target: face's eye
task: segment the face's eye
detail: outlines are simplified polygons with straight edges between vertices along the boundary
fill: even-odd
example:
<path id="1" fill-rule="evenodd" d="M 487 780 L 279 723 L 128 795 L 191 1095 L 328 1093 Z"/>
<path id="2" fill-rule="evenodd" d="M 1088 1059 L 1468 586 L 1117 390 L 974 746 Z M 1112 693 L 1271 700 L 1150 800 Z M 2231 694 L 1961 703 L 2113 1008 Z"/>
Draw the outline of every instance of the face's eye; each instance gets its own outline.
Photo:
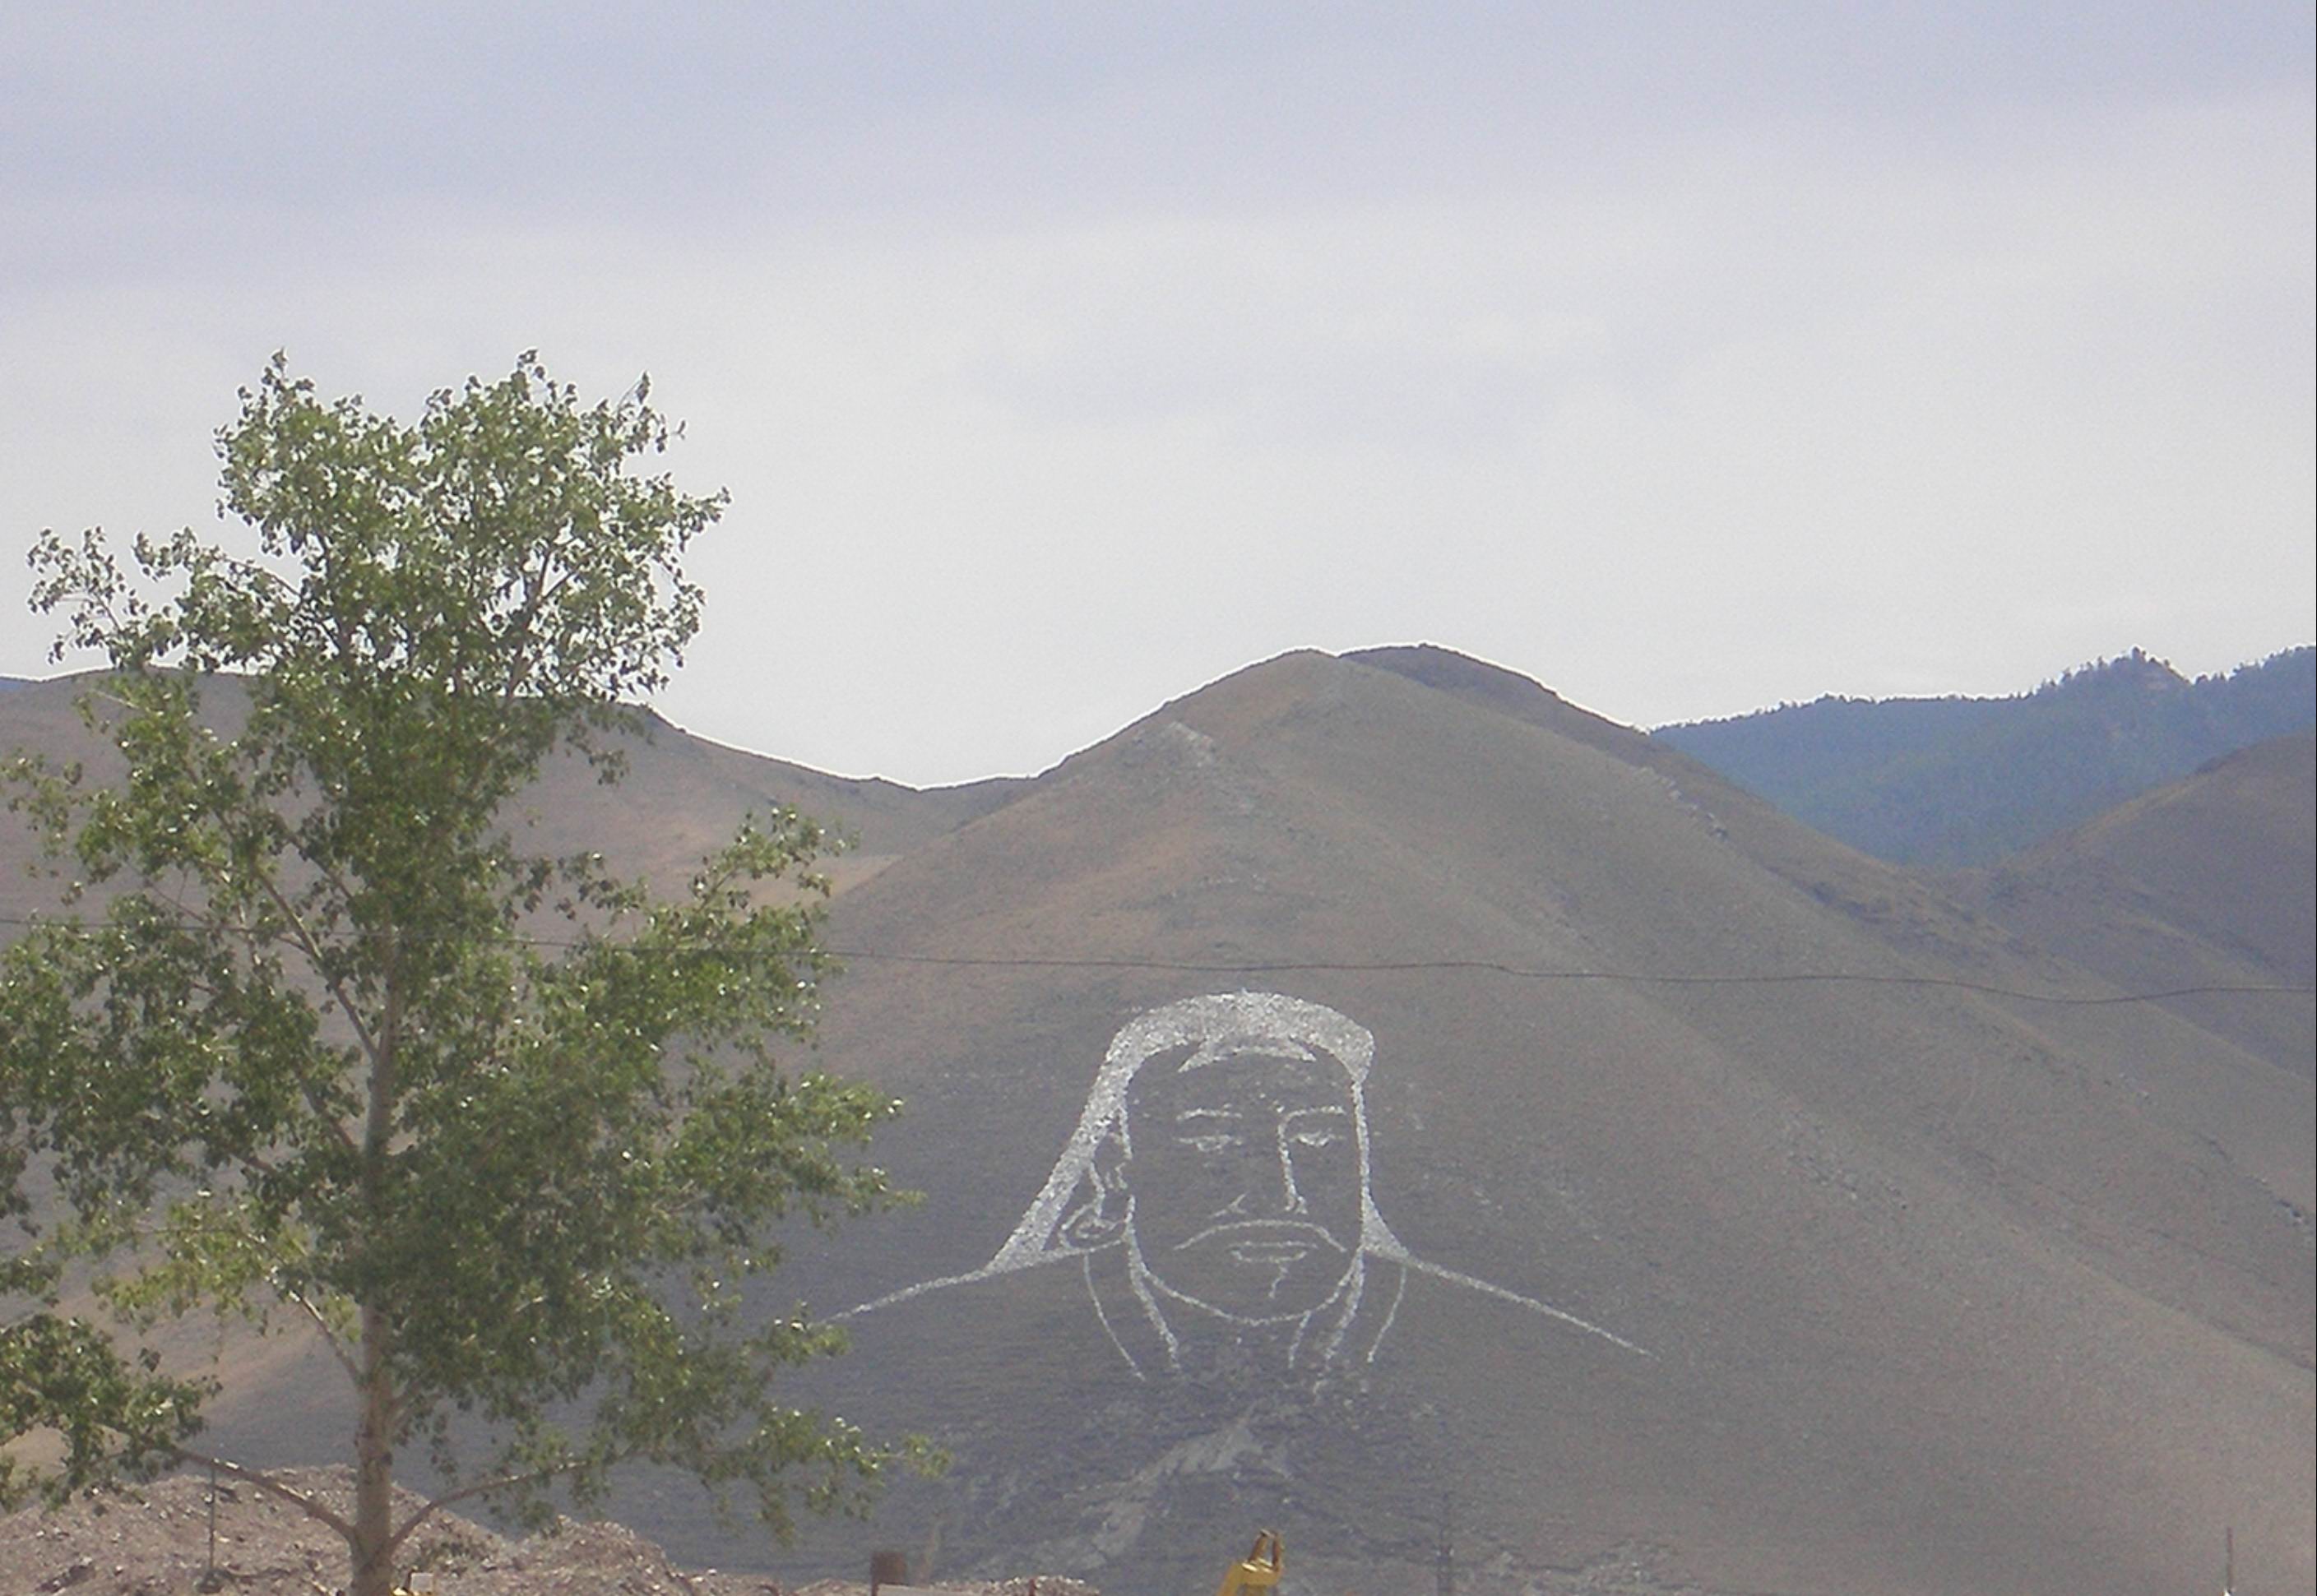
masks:
<path id="1" fill-rule="evenodd" d="M 1237 1146 L 1240 1139 L 1237 1134 L 1226 1131 L 1209 1131 L 1179 1135 L 1177 1139 L 1180 1144 L 1191 1147 L 1203 1155 L 1214 1155 L 1227 1152 Z"/>

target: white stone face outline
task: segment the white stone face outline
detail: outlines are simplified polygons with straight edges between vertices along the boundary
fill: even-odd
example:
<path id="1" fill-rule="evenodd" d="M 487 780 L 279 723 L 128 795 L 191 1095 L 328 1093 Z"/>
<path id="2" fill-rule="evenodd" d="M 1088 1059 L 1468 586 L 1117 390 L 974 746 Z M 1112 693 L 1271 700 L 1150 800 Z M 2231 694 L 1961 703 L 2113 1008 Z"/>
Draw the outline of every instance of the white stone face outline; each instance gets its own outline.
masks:
<path id="1" fill-rule="evenodd" d="M 1306 1333 L 1328 1318 L 1316 1351 L 1329 1362 L 1345 1356 L 1345 1340 L 1361 1302 L 1370 1262 L 1387 1262 L 1520 1306 L 1644 1358 L 1654 1354 L 1603 1327 L 1536 1299 L 1419 1258 L 1394 1235 L 1373 1200 L 1364 1083 L 1375 1055 L 1373 1034 L 1332 1008 L 1283 994 L 1243 991 L 1183 999 L 1137 1014 L 1116 1034 L 1090 1089 L 1079 1119 L 1045 1182 L 1004 1244 L 978 1270 L 918 1282 L 835 1315 L 839 1320 L 867 1314 L 935 1290 L 1123 1248 L 1134 1295 L 1149 1315 L 1171 1366 L 1180 1351 L 1180 1338 L 1158 1299 L 1171 1294 L 1141 1255 L 1133 1229 L 1132 1192 L 1120 1190 L 1105 1173 L 1101 1157 L 1106 1145 L 1131 1157 L 1132 1135 L 1127 1092 L 1139 1070 L 1154 1057 L 1180 1048 L 1194 1049 L 1179 1068 L 1193 1069 L 1206 1058 L 1257 1051 L 1322 1057 L 1340 1066 L 1347 1076 L 1359 1180 L 1359 1235 L 1337 1294 L 1302 1317 L 1291 1349 L 1291 1361 L 1301 1361 Z M 1098 1319 L 1123 1360 L 1139 1377 L 1145 1372 L 1092 1291 L 1088 1291 Z M 1378 1329 L 1352 1356 L 1371 1361 L 1398 1312 L 1397 1291 Z M 1255 1319 L 1198 1305 L 1224 1321 L 1254 1325 Z"/>
<path id="2" fill-rule="evenodd" d="M 1154 1054 L 1127 1083 L 1125 1113 L 1108 1164 L 1097 1158 L 1104 1186 L 1124 1191 L 1129 1242 L 1150 1287 L 1167 1299 L 1237 1325 L 1299 1324 L 1339 1297 L 1358 1262 L 1359 1199 L 1365 1187 L 1350 1080 L 1333 1057 L 1310 1046 L 1235 1034 Z M 1099 1203 L 1083 1225 L 1099 1235 L 1106 1224 Z"/>

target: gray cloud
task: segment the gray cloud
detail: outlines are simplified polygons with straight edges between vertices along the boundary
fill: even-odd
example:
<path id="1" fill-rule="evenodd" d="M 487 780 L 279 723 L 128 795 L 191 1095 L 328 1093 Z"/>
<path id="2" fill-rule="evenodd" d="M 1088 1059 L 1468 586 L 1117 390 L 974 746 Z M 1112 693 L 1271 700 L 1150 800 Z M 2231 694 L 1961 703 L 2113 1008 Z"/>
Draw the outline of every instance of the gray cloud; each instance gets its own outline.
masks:
<path id="1" fill-rule="evenodd" d="M 692 432 L 676 469 L 735 492 L 728 525 L 699 549 L 711 624 L 666 707 L 709 734 L 833 767 L 932 780 L 1039 767 L 1200 680 L 1286 647 L 1433 638 L 1514 664 L 1609 714 L 1642 724 L 1837 691 L 2004 691 L 2135 642 L 2205 670 L 2312 637 L 2313 177 L 2310 18 L 2291 7 L 1785 11 L 1774 21 L 1689 5 L 1559 15 L 1478 7 L 1448 30 L 1404 8 L 830 7 L 743 8 L 714 20 L 587 8 L 312 19 L 292 7 L 11 13 L 0 39 L 0 324 L 16 378 L 0 401 L 0 525 L 170 525 L 202 517 L 213 495 L 207 438 L 268 352 L 392 407 L 533 343 L 582 386 L 614 392 L 645 368 Z M 0 625 L 0 672 L 40 670 L 43 625 Z"/>

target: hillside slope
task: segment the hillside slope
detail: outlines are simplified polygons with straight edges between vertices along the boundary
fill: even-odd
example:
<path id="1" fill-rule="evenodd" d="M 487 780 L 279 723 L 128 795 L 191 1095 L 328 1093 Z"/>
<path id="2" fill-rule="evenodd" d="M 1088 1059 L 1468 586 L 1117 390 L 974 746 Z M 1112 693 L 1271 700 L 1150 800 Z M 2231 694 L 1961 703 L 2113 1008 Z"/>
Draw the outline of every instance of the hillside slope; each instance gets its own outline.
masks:
<path id="1" fill-rule="evenodd" d="M 921 791 L 880 779 L 845 778 L 715 744 L 647 714 L 640 735 L 618 740 L 628 773 L 616 786 L 601 783 L 582 760 L 568 756 L 549 768 L 507 817 L 529 848 L 555 857 L 598 848 L 622 873 L 646 875 L 665 887 L 678 884 L 705 853 L 729 839 L 744 814 L 792 807 L 836 830 L 851 845 L 826 865 L 833 884 L 840 891 L 872 875 L 892 859 L 1004 802 L 1024 785 L 1013 778 Z M 118 778 L 119 756 L 83 723 L 76 702 L 103 684 L 91 673 L 27 683 L 0 696 L 0 758 L 22 753 L 43 756 L 58 768 L 79 762 L 94 783 Z M 0 919 L 13 922 L 55 903 L 56 885 L 27 874 L 33 844 L 20 818 L 0 811 Z M 219 679 L 202 687 L 205 709 L 220 727 L 237 725 L 247 702 L 238 683 Z"/>
<path id="2" fill-rule="evenodd" d="M 868 1242 L 800 1260 L 793 1282 L 821 1309 L 900 1296 L 852 1320 L 855 1354 L 808 1387 L 847 1417 L 931 1428 L 959 1459 L 947 1481 L 896 1492 L 870 1534 L 971 1571 L 1021 1556 L 1132 1592 L 1185 1590 L 1212 1553 L 1259 1520 L 1284 1528 L 1315 1583 L 1421 1582 L 1449 1522 L 1467 1589 L 1570 1591 L 1626 1558 L 1669 1589 L 1760 1592 L 2172 1591 L 2208 1576 L 2213 1527 L 2230 1521 L 2287 1588 L 2311 1569 L 2309 1087 L 2144 1004 L 2062 1009 L 1944 984 L 2113 994 L 1901 876 L 1774 818 L 1726 815 L 1664 772 L 1613 757 L 1606 723 L 1563 734 L 1378 667 L 1299 654 L 1228 677 L 1073 759 L 1006 807 L 902 860 L 839 905 L 835 933 L 854 958 L 823 1053 L 910 1100 L 884 1161 L 934 1200 Z M 1107 1203 L 1174 1202 L 1137 1138 L 1108 1199 L 1068 1156 L 1113 1039 L 1187 999 L 1243 988 L 1327 1007 L 1373 1034 L 1367 1201 L 1400 1251 L 1359 1245 L 1361 1290 L 1332 1357 L 1209 1298 L 1171 1243 L 1122 1265 Z M 819 1566 L 842 1568 L 863 1538 L 819 1535 Z M 1328 1178 L 1279 1148 L 1303 1202 Z M 1041 1245 L 1042 1187 L 1061 1226 Z"/>
<path id="3" fill-rule="evenodd" d="M 1527 677 L 1435 646 L 1371 649 L 1345 657 L 1396 672 L 1478 707 L 1576 739 L 1627 764 L 1652 771 L 1724 842 L 1797 889 L 1902 950 L 1972 970 L 1999 956 L 2044 985 L 2035 989 L 2118 994 L 2191 985 L 2256 986 L 2311 984 L 2289 950 L 2310 938 L 2312 836 L 2317 819 L 2287 738 L 2214 764 L 2228 773 L 2186 803 L 2151 794 L 2083 828 L 2084 845 L 2065 840 L 1995 871 L 1898 871 L 1815 832 L 1673 746 L 1571 706 Z M 2143 1027 L 2133 1036 L 2149 1108 L 2261 1168 L 2279 1128 L 2259 1122 L 2277 1084 L 2236 1049 L 2305 1080 L 2310 1074 L 2312 1002 L 2307 994 L 2191 994 L 2161 1006 L 2226 1042 L 2214 1065 L 2208 1037 L 2198 1048 L 2205 1063 L 2176 1071 Z M 2015 1013 L 2097 1053 L 2116 1050 L 2117 1012 L 2145 1020 L 2145 1010 L 2014 1003 Z M 2113 942 L 2139 943 L 2150 927 L 2149 886 L 2119 878 L 2120 864 L 2069 865 L 2104 850 L 2122 859 L 2152 851 L 2164 862 L 2150 866 L 2174 904 L 2154 945 L 2119 958 Z M 2295 1172 L 2276 1186 L 2281 1196 L 2308 1206 Z M 2276 960 L 2246 957 L 2255 946 L 2279 953 Z M 2059 889 L 2058 876 L 2098 878 Z M 2143 813 L 2156 824 L 2113 824 Z"/>
<path id="4" fill-rule="evenodd" d="M 2305 732 L 2269 740 L 2223 758 L 2187 779 L 2137 798 L 1990 869 L 1955 873 L 1945 885 L 1987 915 L 2121 985 L 2140 989 L 2276 983 L 2307 986 L 2317 980 L 2317 734 Z M 2196 992 L 2168 1002 L 2167 1006 L 2303 1077 L 2317 1066 L 2317 1028 L 2310 1001 L 2256 1003 Z"/>
<path id="5" fill-rule="evenodd" d="M 2113 999 L 2116 988 L 1901 872 L 1818 836 L 1651 740 L 1572 709 L 1534 683 L 1433 650 L 1376 663 L 1290 654 L 1184 697 L 947 829 L 902 804 L 891 861 L 837 898 L 829 933 L 850 967 L 832 996 L 819 1061 L 903 1094 L 910 1109 L 877 1155 L 927 1204 L 826 1238 L 801 1232 L 757 1311 L 852 1309 L 853 1356 L 800 1378 L 798 1396 L 883 1431 L 927 1431 L 955 1457 L 946 1478 L 898 1486 L 870 1525 L 819 1526 L 793 1555 L 717 1523 L 689 1493 L 649 1475 L 626 1481 L 618 1514 L 692 1564 L 850 1574 L 871 1546 L 908 1547 L 936 1576 L 1042 1566 L 1135 1596 L 1212 1585 L 1219 1555 L 1266 1524 L 1289 1537 L 1293 1591 L 1428 1588 L 1445 1540 L 1465 1592 L 1919 1596 L 1962 1591 L 2170 1592 L 2209 1580 L 2220 1529 L 2235 1525 L 2247 1588 L 2306 1589 L 2315 1576 L 2312 1086 L 2179 1015 Z M 250 1454 L 325 1461 L 344 1427 L 327 1370 L 293 1348 L 237 1372 L 215 1435 Z M 663 805 L 729 803 L 722 788 L 671 762 Z M 594 824 L 671 829 L 666 807 Z"/>

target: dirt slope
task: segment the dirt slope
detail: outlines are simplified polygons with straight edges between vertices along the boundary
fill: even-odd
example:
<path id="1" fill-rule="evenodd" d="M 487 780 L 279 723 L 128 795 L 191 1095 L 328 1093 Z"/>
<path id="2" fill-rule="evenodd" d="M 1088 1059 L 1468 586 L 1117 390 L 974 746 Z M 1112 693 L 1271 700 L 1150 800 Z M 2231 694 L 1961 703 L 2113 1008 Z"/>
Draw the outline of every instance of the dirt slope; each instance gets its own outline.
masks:
<path id="1" fill-rule="evenodd" d="M 2309 985 L 2313 831 L 2317 831 L 2308 736 L 2281 738 L 2218 762 L 2190 780 L 2145 796 L 1993 871 L 1918 871 L 1891 867 L 1821 835 L 1671 745 L 1573 707 L 1527 678 L 1434 646 L 1366 650 L 1346 657 L 1391 670 L 1472 704 L 1585 743 L 1627 764 L 1655 771 L 1734 849 L 1793 886 L 1901 948 L 1970 971 L 2003 960 L 2030 990 L 2119 994 L 2199 985 Z M 2313 1003 L 2305 993 L 2192 995 L 2160 1006 L 2208 1034 L 2185 1042 L 2177 1029 L 2150 1028 L 2145 1009 L 2010 1004 L 2022 1019 L 2096 1052 L 2131 1058 L 2147 1108 L 2243 1159 L 2287 1199 L 2308 1208 L 2313 1189 L 2298 1125 L 2269 1117 L 2297 1112 L 2298 1088 L 2275 1081 L 2254 1059 L 2306 1080 L 2311 1072 Z"/>
<path id="2" fill-rule="evenodd" d="M 31 1594 L 71 1591 L 77 1596 L 173 1596 L 199 1590 L 229 1590 L 248 1596 L 310 1596 L 343 1589 L 346 1571 L 344 1543 L 288 1503 L 234 1482 L 186 1474 L 78 1500 L 54 1512 L 31 1507 L 0 1518 L 0 1590 Z M 441 1596 L 782 1596 L 797 1589 L 766 1577 L 677 1568 L 659 1548 L 616 1523 L 563 1521 L 553 1534 L 512 1539 L 447 1511 L 419 1531 L 405 1549 L 399 1574 L 431 1574 Z M 1004 1584 L 949 1587 L 958 1596 L 1029 1596 L 1033 1588 L 1055 1596 L 1100 1596 L 1093 1589 L 1067 1581 L 1024 1577 Z M 286 1484 L 320 1496 L 339 1511 L 350 1511 L 351 1487 L 344 1470 L 295 1471 Z M 817 1587 L 811 1596 L 865 1596 L 866 1584 Z M 403 1511 L 418 1505 L 406 1494 Z"/>
<path id="3" fill-rule="evenodd" d="M 1218 1553 L 1268 1522 L 1290 1537 L 1290 1592 L 1430 1590 L 1445 1546 L 1464 1592 L 1919 1596 L 1959 1591 L 2169 1592 L 2211 1581 L 2222 1529 L 2235 1525 L 2246 1589 L 2306 1590 L 2313 1582 L 2311 1087 L 2184 1018 L 2139 1004 L 2058 1005 L 2002 992 L 2109 998 L 2116 986 L 1526 684 L 1296 654 L 1245 671 L 1169 705 L 953 829 L 922 838 L 838 900 L 831 932 L 850 966 L 824 1034 L 824 1061 L 903 1093 L 911 1108 L 878 1157 L 931 1199 L 918 1212 L 796 1245 L 763 1311 L 832 1311 L 908 1293 L 850 1321 L 856 1351 L 797 1388 L 849 1420 L 934 1432 L 957 1458 L 946 1479 L 898 1488 L 872 1525 L 825 1528 L 792 1561 L 718 1527 L 666 1481 L 631 1480 L 618 1513 L 689 1563 L 849 1574 L 870 1545 L 908 1547 L 940 1576 L 1048 1567 L 1132 1596 L 1212 1588 Z M 287 1365 L 219 1415 L 224 1441 L 288 1457 L 335 1435 L 318 1379 Z M 1123 1120 L 1083 1113 L 1114 1037 L 1224 1013 L 1239 1039 L 1193 1069 L 1183 1044 L 1120 1088 Z M 1291 1227 L 1227 1235 L 1222 1262 L 1161 1230 L 1219 1180 L 1249 1181 L 1209 1217 Z M 1314 1259 L 1343 1272 L 1316 1307 L 1297 1294 Z"/>
<path id="4" fill-rule="evenodd" d="M 826 867 L 838 891 L 869 877 L 897 857 L 1006 801 L 1024 783 L 1012 778 L 920 791 L 880 779 L 846 778 L 711 743 L 648 715 L 642 736 L 620 739 L 629 772 L 618 785 L 606 786 L 577 757 L 555 762 L 507 817 L 534 849 L 555 855 L 600 848 L 622 872 L 648 875 L 662 885 L 678 884 L 702 855 L 728 840 L 745 814 L 792 807 L 836 829 L 852 844 Z M 26 683 L 0 697 L 0 758 L 22 752 L 44 755 L 55 765 L 82 762 L 94 781 L 112 780 L 118 772 L 118 757 L 84 726 L 75 700 L 103 685 L 98 676 L 75 676 Z M 19 818 L 0 811 L 0 915 L 11 921 L 53 905 L 54 885 L 26 877 L 30 839 Z M 221 726 L 237 725 L 246 706 L 239 685 L 223 679 L 204 687 L 204 703 Z"/>
<path id="5" fill-rule="evenodd" d="M 1942 982 L 2100 996 L 2115 991 L 1884 868 L 1713 789 L 1617 756 L 1615 727 L 1518 716 L 1373 666 L 1301 654 L 1227 678 L 1070 761 L 1002 810 L 904 859 L 841 905 L 836 932 L 856 956 L 826 1052 L 912 1101 L 888 1162 L 935 1201 L 867 1246 L 810 1261 L 796 1278 L 824 1310 L 985 1267 L 998 1256 L 1066 1144 L 1111 1037 L 1138 1012 L 1200 994 L 1256 986 L 1333 1007 L 1373 1032 L 1372 1199 L 1416 1259 L 1561 1309 L 1648 1350 L 1647 1360 L 1438 1272 L 1409 1272 L 1391 1331 L 1357 1369 L 1282 1372 L 1253 1331 L 1191 1375 L 1135 1377 L 1097 1333 L 1102 1286 L 1068 1259 L 926 1291 L 855 1319 L 856 1358 L 821 1388 L 841 1413 L 930 1425 L 959 1451 L 952 1479 L 890 1504 L 894 1539 L 935 1538 L 969 1570 L 1010 1548 L 1131 1592 L 1189 1588 L 1185 1547 L 1221 1543 L 1251 1513 L 1291 1523 L 1314 1576 L 1423 1578 L 1447 1523 L 1470 1588 L 1569 1590 L 1624 1556 L 1669 1589 L 1800 1592 L 2173 1590 L 2204 1577 L 2224 1521 L 2288 1589 L 2310 1570 L 2310 1094 L 2205 1030 L 2147 1007 L 2055 1008 Z"/>
<path id="6" fill-rule="evenodd" d="M 2185 780 L 2135 798 L 1995 869 L 1954 876 L 1948 887 L 1983 914 L 2113 981 L 2139 988 L 2277 983 L 2307 985 L 2317 977 L 2317 736 L 2306 733 L 2268 740 L 2220 760 Z M 2310 999 L 2253 1003 L 2194 994 L 2166 1005 L 2288 1071 L 2308 1077 L 2317 1040 Z"/>

